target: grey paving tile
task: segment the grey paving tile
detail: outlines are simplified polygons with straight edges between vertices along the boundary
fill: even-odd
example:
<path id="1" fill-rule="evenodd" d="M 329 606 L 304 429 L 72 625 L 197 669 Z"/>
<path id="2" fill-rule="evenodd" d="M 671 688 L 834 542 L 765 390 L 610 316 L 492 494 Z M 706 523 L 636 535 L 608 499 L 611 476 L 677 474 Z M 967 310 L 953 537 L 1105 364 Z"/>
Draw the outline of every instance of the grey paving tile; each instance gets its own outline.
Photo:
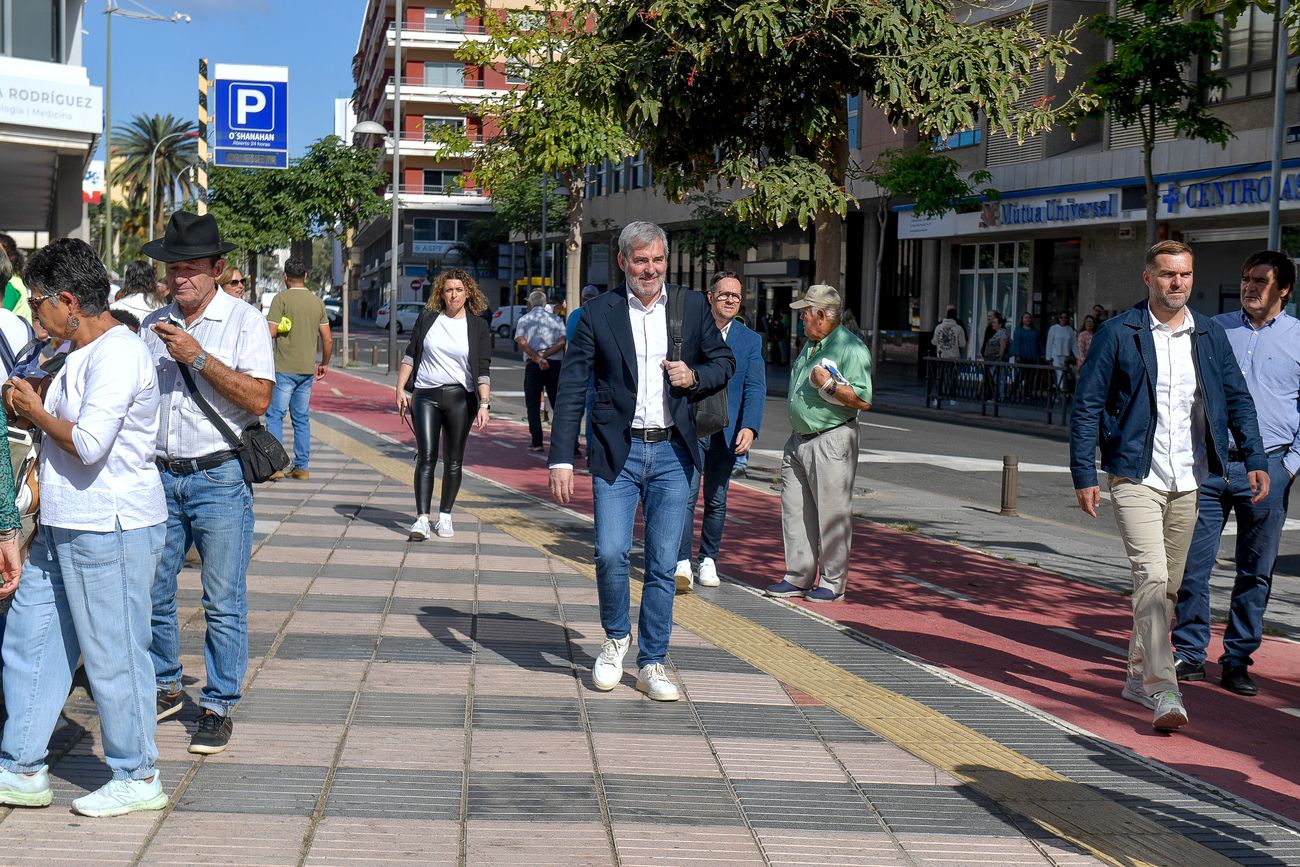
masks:
<path id="1" fill-rule="evenodd" d="M 292 690 L 253 687 L 239 703 L 235 716 L 236 727 L 242 722 L 324 724 L 345 722 L 354 694 L 350 691 Z"/>
<path id="2" fill-rule="evenodd" d="M 427 600 L 401 596 L 397 596 L 392 599 L 391 613 L 398 614 L 407 614 L 426 615 L 432 618 L 455 617 L 469 618 L 474 610 L 474 604 L 472 600 L 445 600 L 433 598 Z"/>
<path id="3" fill-rule="evenodd" d="M 484 617 L 495 616 L 547 622 L 557 622 L 559 611 L 558 604 L 552 603 L 539 603 L 509 602 L 480 599 L 478 606 L 478 615 Z"/>
<path id="4" fill-rule="evenodd" d="M 901 834 L 947 834 L 1020 837 L 1022 833 L 994 802 L 965 787 L 883 784 L 865 784 L 860 787 L 893 832 Z"/>
<path id="5" fill-rule="evenodd" d="M 383 613 L 388 600 L 383 596 L 358 596 L 323 594 L 309 594 L 303 600 L 299 610 L 318 612 L 369 613 Z"/>
<path id="6" fill-rule="evenodd" d="M 252 589 L 256 581 L 255 577 L 249 580 L 250 591 L 247 595 L 247 603 L 250 611 L 290 611 L 300 598 L 299 594 L 258 592 Z M 201 600 L 201 592 L 194 591 L 196 598 L 193 604 L 199 604 Z M 180 594 L 178 594 L 178 605 L 181 600 Z"/>
<path id="7" fill-rule="evenodd" d="M 494 642 L 479 642 L 475 660 L 482 664 L 509 664 L 533 671 L 570 670 L 571 664 L 568 644 L 545 645 L 522 642 Z"/>
<path id="8" fill-rule="evenodd" d="M 478 773 L 471 778 L 469 788 L 468 819 L 521 819 L 536 821 L 542 818 L 549 822 L 578 821 L 586 822 L 599 815 L 594 776 L 574 774 L 484 773 Z"/>
<path id="9" fill-rule="evenodd" d="M 624 700 L 589 701 L 586 708 L 589 723 L 593 732 L 605 734 L 676 735 L 698 735 L 702 733 L 687 703 L 683 701 L 672 703 Z"/>
<path id="10" fill-rule="evenodd" d="M 405 566 L 401 570 L 401 577 L 403 581 L 409 581 L 426 582 L 434 584 L 444 584 L 453 586 L 466 585 L 472 582 L 474 575 L 473 570 L 447 570 Z"/>
<path id="11" fill-rule="evenodd" d="M 582 731 L 578 701 L 565 699 L 521 698 L 505 696 L 476 696 L 473 705 L 472 721 L 475 729 L 544 731 Z"/>
<path id="12" fill-rule="evenodd" d="M 179 811 L 263 814 L 307 816 L 313 813 L 328 771 L 326 767 L 277 765 L 253 765 L 213 762 L 200 768 L 175 808 Z"/>
<path id="13" fill-rule="evenodd" d="M 382 662 L 424 662 L 467 663 L 471 662 L 471 647 L 466 643 L 461 643 L 459 639 L 449 634 L 434 635 L 434 641 L 429 638 L 387 637 L 382 638 L 375 659 Z"/>
<path id="14" fill-rule="evenodd" d="M 482 568 L 478 572 L 478 580 L 480 584 L 486 584 L 506 586 L 551 586 L 551 575 L 544 571 L 534 572 L 494 571 Z M 521 553 L 531 553 L 530 549 L 503 550 L 497 553 L 506 556 L 517 556 Z"/>
<path id="15" fill-rule="evenodd" d="M 398 576 L 399 567 L 360 565 L 338 564 L 326 564 L 320 568 L 319 576 L 330 578 L 343 578 L 356 580 L 393 581 Z"/>
<path id="16" fill-rule="evenodd" d="M 462 788 L 462 773 L 457 771 L 420 771 L 386 768 L 345 768 L 335 771 L 324 815 L 373 818 L 414 819 L 459 821 L 461 812 Z"/>
<path id="17" fill-rule="evenodd" d="M 465 697 L 457 695 L 431 695 L 368 691 L 362 690 L 353 721 L 354 726 L 415 726 L 427 728 L 463 728 L 465 719 Z"/>
<path id="18" fill-rule="evenodd" d="M 681 669 L 739 673 L 758 673 L 758 669 L 727 652 L 716 648 L 680 646 L 672 648 L 669 657 L 671 662 Z"/>
<path id="19" fill-rule="evenodd" d="M 369 660 L 374 652 L 377 639 L 372 635 L 327 634 L 290 632 L 286 634 L 276 652 L 276 657 L 283 659 L 360 660 Z"/>
<path id="20" fill-rule="evenodd" d="M 260 561 L 254 561 L 249 566 L 248 573 L 250 585 L 254 583 L 256 576 L 263 576 L 278 577 L 282 576 L 301 577 L 312 577 L 316 575 L 319 568 L 319 564 L 304 563 Z"/>
<path id="21" fill-rule="evenodd" d="M 707 733 L 713 738 L 760 738 L 812 740 L 816 738 L 816 733 L 797 707 L 773 705 L 750 705 L 730 703 L 693 702 Z"/>
<path id="22" fill-rule="evenodd" d="M 804 781 L 749 779 L 733 779 L 733 783 L 746 817 L 755 827 L 834 831 L 879 831 L 881 826 L 856 790 L 848 783 L 819 783 Z"/>
<path id="23" fill-rule="evenodd" d="M 200 626 L 182 630 L 181 637 L 180 651 L 182 656 L 193 655 L 202 655 L 204 651 L 205 629 Z M 249 657 L 260 657 L 265 655 L 270 648 L 276 636 L 269 632 L 251 632 L 248 637 Z"/>
<path id="24" fill-rule="evenodd" d="M 884 742 L 884 738 L 831 709 L 823 707 L 801 707 L 800 709 L 816 731 L 827 741 L 877 743 Z"/>
<path id="25" fill-rule="evenodd" d="M 720 779 L 606 774 L 602 778 L 612 821 L 655 824 L 720 825 L 743 826 L 744 821 L 726 784 Z"/>

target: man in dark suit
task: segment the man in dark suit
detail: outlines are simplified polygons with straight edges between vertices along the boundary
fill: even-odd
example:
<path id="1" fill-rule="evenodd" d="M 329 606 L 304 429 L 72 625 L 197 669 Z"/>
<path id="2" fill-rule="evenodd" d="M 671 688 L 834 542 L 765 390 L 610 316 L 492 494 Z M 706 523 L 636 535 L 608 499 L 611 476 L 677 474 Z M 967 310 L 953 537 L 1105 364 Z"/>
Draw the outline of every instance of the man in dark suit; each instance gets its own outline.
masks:
<path id="1" fill-rule="evenodd" d="M 704 452 L 703 482 L 704 506 L 699 549 L 699 585 L 708 587 L 719 586 L 716 562 L 724 528 L 729 484 L 738 456 L 747 454 L 758 434 L 762 423 L 766 393 L 765 367 L 762 355 L 762 338 L 738 319 L 743 289 L 735 272 L 720 271 L 711 279 L 708 297 L 714 321 L 736 360 L 736 373 L 728 383 L 728 423 L 723 430 L 700 442 Z M 675 575 L 678 591 L 689 590 L 692 580 L 690 556 L 694 535 L 693 517 L 700 487 L 697 476 L 693 481 Z"/>
<path id="2" fill-rule="evenodd" d="M 701 470 L 704 462 L 689 404 L 725 387 L 734 369 L 734 358 L 714 323 L 704 295 L 666 286 L 667 240 L 662 228 L 647 222 L 633 222 L 620 234 L 618 262 L 625 275 L 625 284 L 586 303 L 563 363 L 549 455 L 551 493 L 559 504 L 567 504 L 572 496 L 574 455 L 589 375 L 595 374 L 588 457 L 595 510 L 595 554 L 601 621 L 607 636 L 592 671 L 595 688 L 609 691 L 622 679 L 623 660 L 630 643 L 629 557 L 638 502 L 644 511 L 645 570 L 638 627 L 637 688 L 656 701 L 677 701 L 678 691 L 663 669 L 671 632 L 675 564 L 692 474 Z M 669 296 L 683 291 L 680 359 L 674 359 L 669 319 Z"/>

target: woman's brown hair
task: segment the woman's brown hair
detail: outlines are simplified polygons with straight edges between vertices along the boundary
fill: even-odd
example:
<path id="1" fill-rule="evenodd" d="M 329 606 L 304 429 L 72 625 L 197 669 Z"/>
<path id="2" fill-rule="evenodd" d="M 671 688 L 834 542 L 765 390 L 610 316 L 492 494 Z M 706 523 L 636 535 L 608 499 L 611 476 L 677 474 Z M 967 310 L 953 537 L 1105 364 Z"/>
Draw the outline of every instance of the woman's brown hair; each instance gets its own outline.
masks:
<path id="1" fill-rule="evenodd" d="M 466 309 L 473 315 L 478 315 L 487 309 L 488 305 L 485 297 L 472 276 L 466 271 L 462 269 L 450 269 L 440 273 L 435 280 L 431 294 L 425 309 L 441 313 L 444 307 L 443 291 L 448 280 L 459 280 L 464 286 L 467 293 Z"/>

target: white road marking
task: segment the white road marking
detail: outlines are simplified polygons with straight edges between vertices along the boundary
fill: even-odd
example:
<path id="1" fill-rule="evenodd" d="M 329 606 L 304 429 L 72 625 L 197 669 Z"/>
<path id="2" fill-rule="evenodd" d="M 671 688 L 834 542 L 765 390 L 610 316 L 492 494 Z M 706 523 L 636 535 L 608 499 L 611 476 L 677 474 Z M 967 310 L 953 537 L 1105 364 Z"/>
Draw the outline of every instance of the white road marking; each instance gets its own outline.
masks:
<path id="1" fill-rule="evenodd" d="M 905 580 L 940 594 L 958 601 L 969 602 L 973 601 L 971 597 L 961 593 L 919 578 L 904 574 L 895 574 L 894 578 Z"/>
<path id="2" fill-rule="evenodd" d="M 1230 518 L 1226 524 L 1221 535 L 1226 536 L 1233 536 L 1237 535 L 1237 526 L 1234 518 Z M 1300 529 L 1300 519 L 1289 518 L 1286 519 L 1282 528 L 1283 532 Z"/>
<path id="3" fill-rule="evenodd" d="M 889 425 L 867 422 L 859 422 L 860 426 L 867 427 L 904 432 L 911 432 L 911 429 Z"/>
<path id="4" fill-rule="evenodd" d="M 506 441 L 498 439 L 492 439 L 493 444 L 509 449 L 513 449 L 517 446 Z"/>
<path id="5" fill-rule="evenodd" d="M 331 390 L 334 396 L 343 397 L 343 393 L 339 389 L 335 387 L 331 387 Z"/>
<path id="6" fill-rule="evenodd" d="M 1281 707 L 1283 708 L 1277 708 L 1282 712 L 1296 717 L 1300 717 L 1300 708 L 1286 707 Z"/>
<path id="7" fill-rule="evenodd" d="M 919 453 L 889 450 L 863 449 L 859 455 L 859 463 L 921 464 L 961 472 L 1002 472 L 1002 459 L 993 459 Z M 1069 474 L 1069 468 L 1065 466 L 1033 463 L 1020 463 L 1018 467 L 1021 473 Z M 754 449 L 755 454 L 780 460 L 783 451 L 771 449 Z"/>
<path id="8" fill-rule="evenodd" d="M 1128 655 L 1128 649 L 1092 637 L 1061 628 L 1049 627 L 1049 631 L 1071 639 L 1103 650 L 1126 659 Z"/>

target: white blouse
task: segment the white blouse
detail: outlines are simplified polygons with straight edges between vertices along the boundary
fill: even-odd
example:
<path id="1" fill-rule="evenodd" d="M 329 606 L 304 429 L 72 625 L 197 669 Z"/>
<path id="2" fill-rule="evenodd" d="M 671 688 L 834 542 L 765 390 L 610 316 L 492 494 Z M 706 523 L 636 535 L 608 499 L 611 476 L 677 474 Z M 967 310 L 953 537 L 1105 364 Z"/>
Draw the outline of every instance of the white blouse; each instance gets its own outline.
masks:
<path id="1" fill-rule="evenodd" d="M 424 341 L 420 365 L 416 375 L 414 388 L 430 388 L 450 384 L 460 384 L 470 391 L 474 389 L 469 363 L 468 324 L 468 315 L 459 319 L 440 314 L 429 328 Z"/>

